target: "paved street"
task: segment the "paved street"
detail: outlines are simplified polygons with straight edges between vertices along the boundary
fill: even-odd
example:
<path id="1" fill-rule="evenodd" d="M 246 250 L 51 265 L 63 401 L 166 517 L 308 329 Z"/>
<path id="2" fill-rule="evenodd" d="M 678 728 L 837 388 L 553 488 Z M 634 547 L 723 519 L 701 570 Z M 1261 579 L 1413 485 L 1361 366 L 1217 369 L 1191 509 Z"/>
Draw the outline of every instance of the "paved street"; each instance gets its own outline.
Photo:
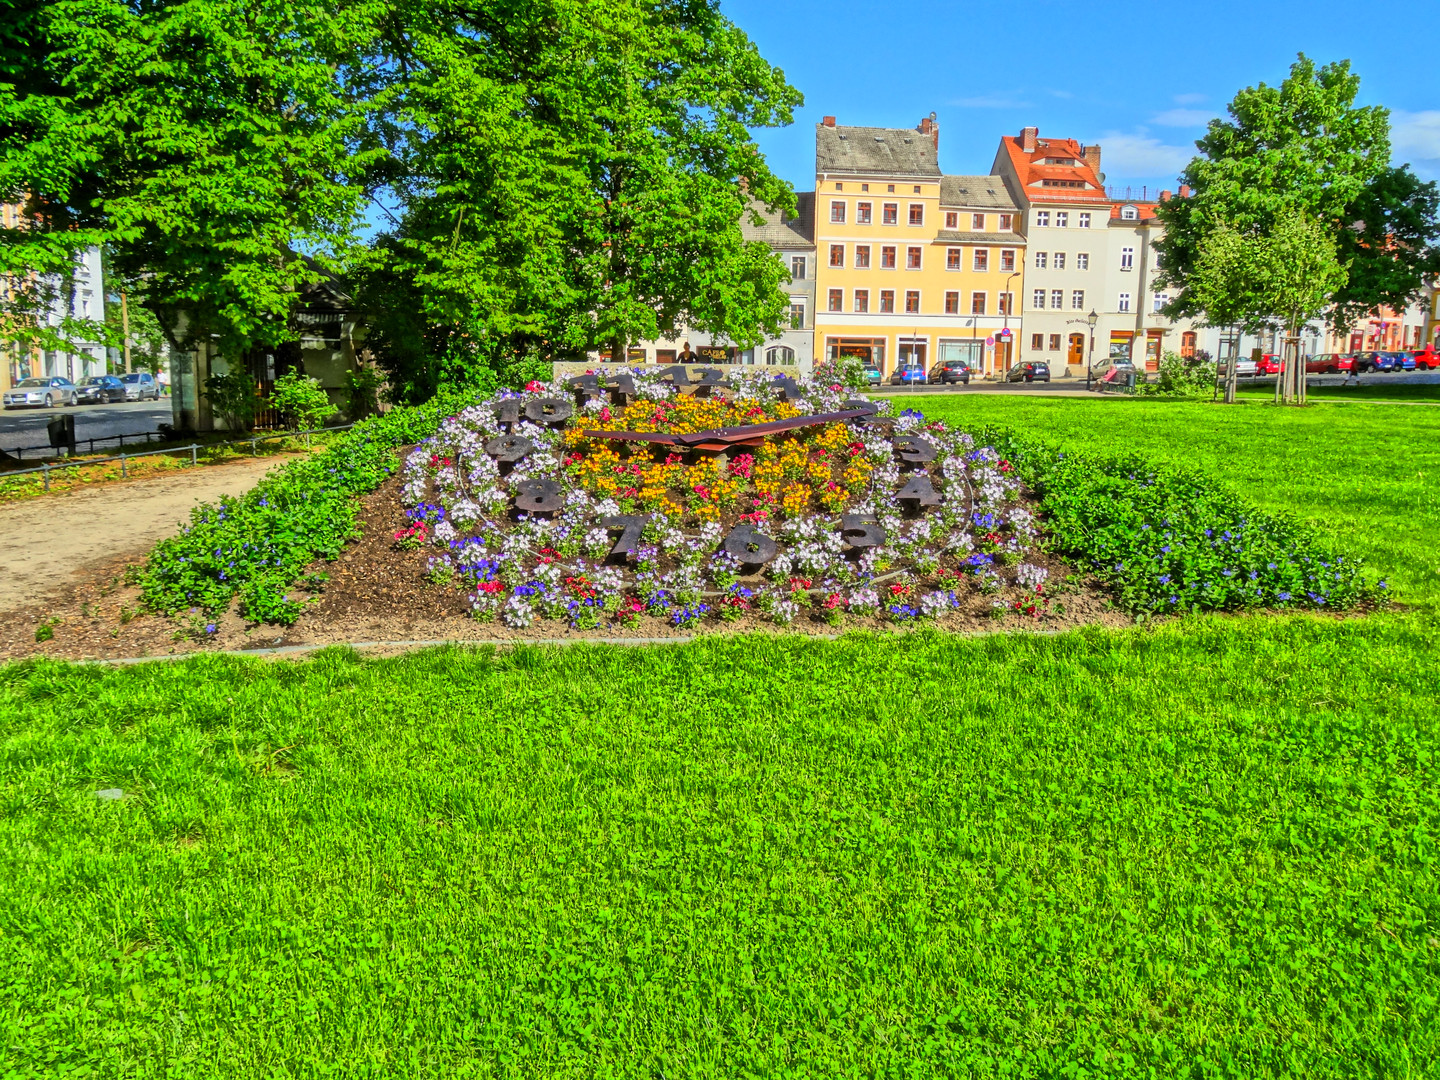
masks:
<path id="1" fill-rule="evenodd" d="M 48 448 L 47 423 L 54 415 L 69 414 L 75 415 L 77 440 L 124 434 L 129 435 L 155 430 L 158 424 L 171 420 L 171 405 L 169 397 L 159 401 L 131 402 L 102 405 L 82 405 L 70 408 L 34 409 L 8 409 L 0 412 L 0 449 L 11 451 L 16 448 Z"/>

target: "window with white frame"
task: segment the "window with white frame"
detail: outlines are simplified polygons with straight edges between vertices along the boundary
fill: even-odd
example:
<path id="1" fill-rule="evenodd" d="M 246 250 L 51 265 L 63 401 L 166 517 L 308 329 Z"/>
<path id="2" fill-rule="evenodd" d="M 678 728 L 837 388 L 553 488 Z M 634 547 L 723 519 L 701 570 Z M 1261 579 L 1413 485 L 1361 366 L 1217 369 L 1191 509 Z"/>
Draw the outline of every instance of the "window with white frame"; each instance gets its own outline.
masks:
<path id="1" fill-rule="evenodd" d="M 844 253 L 845 249 L 843 244 L 831 244 L 829 250 L 829 265 L 832 267 L 844 267 Z"/>
<path id="2" fill-rule="evenodd" d="M 871 250 L 870 245 L 856 245 L 854 255 L 854 268 L 859 269 L 866 269 L 870 268 L 871 262 Z"/>
<path id="3" fill-rule="evenodd" d="M 1055 216 L 1056 227 L 1063 228 L 1068 227 L 1068 212 L 1057 212 Z"/>
<path id="4" fill-rule="evenodd" d="M 872 204 L 869 202 L 858 202 L 856 220 L 857 224 L 864 224 L 869 225 L 872 221 Z"/>
<path id="5" fill-rule="evenodd" d="M 1066 253 L 1057 251 L 1054 255 L 1054 268 L 1057 270 L 1064 270 L 1066 267 Z"/>
<path id="6" fill-rule="evenodd" d="M 920 292 L 917 290 L 908 290 L 905 295 L 905 312 L 908 314 L 916 314 L 920 312 Z"/>
<path id="7" fill-rule="evenodd" d="M 1036 211 L 1035 216 L 1035 225 L 1038 227 L 1048 227 L 1050 224 L 1050 211 Z"/>
<path id="8" fill-rule="evenodd" d="M 1031 349 L 1035 351 L 1039 351 L 1043 349 L 1044 345 L 1044 335 L 1040 333 L 1033 333 L 1031 340 Z"/>
<path id="9" fill-rule="evenodd" d="M 844 223 L 846 220 L 846 204 L 842 201 L 832 201 L 830 219 L 831 223 Z"/>
<path id="10" fill-rule="evenodd" d="M 1013 231 L 1013 215 L 1009 214 L 999 214 L 998 231 L 1007 232 Z"/>
<path id="11" fill-rule="evenodd" d="M 1133 270 L 1134 264 L 1134 249 L 1130 247 L 1123 247 L 1121 250 L 1120 265 L 1120 271 L 1126 271 Z"/>
<path id="12" fill-rule="evenodd" d="M 998 295 L 998 313 L 1002 315 L 1009 315 L 1014 314 L 1013 307 L 1014 298 L 1013 293 L 1007 292 L 1003 292 Z"/>
<path id="13" fill-rule="evenodd" d="M 908 209 L 908 218 L 910 226 L 922 226 L 924 223 L 924 203 L 911 203 Z"/>
<path id="14" fill-rule="evenodd" d="M 1087 228 L 1087 229 L 1091 227 L 1091 214 L 1088 212 L 1083 212 L 1078 214 L 1078 228 Z"/>
<path id="15" fill-rule="evenodd" d="M 881 268 L 892 269 L 896 268 L 896 261 L 897 249 L 893 246 L 886 245 L 882 246 L 881 257 Z"/>
<path id="16" fill-rule="evenodd" d="M 805 256 L 792 256 L 791 261 L 791 275 L 794 280 L 804 280 L 807 275 L 807 260 Z"/>
<path id="17" fill-rule="evenodd" d="M 1138 209 L 1132 205 L 1127 205 L 1121 209 L 1121 215 L 1122 220 L 1138 220 L 1139 216 Z"/>
<path id="18" fill-rule="evenodd" d="M 1003 249 L 1000 254 L 1000 268 L 1002 272 L 1013 272 L 1015 269 L 1015 262 L 1016 254 L 1014 250 Z"/>
<path id="19" fill-rule="evenodd" d="M 947 211 L 945 215 L 945 228 L 948 230 L 958 230 L 958 212 L 951 211 Z"/>
<path id="20" fill-rule="evenodd" d="M 987 294 L 984 292 L 972 292 L 971 297 L 971 314 L 978 315 L 982 315 L 986 314 L 987 304 Z"/>
<path id="21" fill-rule="evenodd" d="M 894 225 L 898 224 L 898 203 L 884 203 L 882 210 L 882 223 L 885 225 Z"/>
<path id="22" fill-rule="evenodd" d="M 959 313 L 960 301 L 960 293 L 957 291 L 947 291 L 945 294 L 945 313 L 953 315 Z"/>
<path id="23" fill-rule="evenodd" d="M 946 255 L 946 266 L 947 270 L 958 271 L 962 269 L 963 248 L 948 248 Z"/>
<path id="24" fill-rule="evenodd" d="M 828 310 L 831 312 L 839 312 L 843 310 L 843 289 L 834 288 L 828 290 Z"/>
<path id="25" fill-rule="evenodd" d="M 1057 289 L 1051 290 L 1051 307 L 1056 310 L 1063 308 L 1063 290 Z"/>
<path id="26" fill-rule="evenodd" d="M 1119 294 L 1118 303 L 1118 311 L 1122 313 L 1128 313 L 1131 309 L 1131 294 L 1127 292 L 1123 292 Z"/>
<path id="27" fill-rule="evenodd" d="M 972 270 L 979 272 L 983 272 L 988 271 L 988 260 L 989 250 L 982 248 L 976 248 L 973 254 Z"/>
<path id="28" fill-rule="evenodd" d="M 869 309 L 869 291 L 866 289 L 857 289 L 854 291 L 853 310 L 857 313 L 868 313 Z"/>
<path id="29" fill-rule="evenodd" d="M 907 248 L 907 269 L 914 270 L 922 269 L 922 248 L 917 246 L 912 246 Z"/>
<path id="30" fill-rule="evenodd" d="M 880 295 L 880 313 L 894 313 L 895 309 L 895 294 L 894 290 L 881 290 Z"/>
<path id="31" fill-rule="evenodd" d="M 1032 308 L 1037 309 L 1044 309 L 1046 305 L 1046 291 L 1043 289 L 1034 289 L 1032 296 Z"/>
<path id="32" fill-rule="evenodd" d="M 1041 251 L 1036 251 L 1033 256 L 1035 269 L 1045 269 L 1048 265 L 1048 253 Z"/>
<path id="33" fill-rule="evenodd" d="M 1076 269 L 1084 271 L 1089 269 L 1089 253 L 1078 253 L 1076 257 Z"/>
<path id="34" fill-rule="evenodd" d="M 1160 312 L 1168 301 L 1168 294 L 1162 293 L 1157 293 L 1152 296 L 1153 306 L 1152 310 L 1155 312 Z"/>
<path id="35" fill-rule="evenodd" d="M 972 213 L 972 231 L 983 232 L 985 228 L 986 215 L 982 213 Z"/>
<path id="36" fill-rule="evenodd" d="M 1075 310 L 1083 310 L 1085 301 L 1085 294 L 1084 290 L 1073 290 L 1071 307 Z"/>

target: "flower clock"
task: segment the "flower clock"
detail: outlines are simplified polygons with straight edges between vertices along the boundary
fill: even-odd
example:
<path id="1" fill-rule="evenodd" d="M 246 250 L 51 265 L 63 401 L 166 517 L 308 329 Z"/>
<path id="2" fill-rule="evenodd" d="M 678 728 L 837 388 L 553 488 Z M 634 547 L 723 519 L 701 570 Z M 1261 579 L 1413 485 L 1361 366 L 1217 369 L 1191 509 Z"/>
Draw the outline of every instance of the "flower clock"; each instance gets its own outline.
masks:
<path id="1" fill-rule="evenodd" d="M 935 620 L 957 609 L 1014 610 L 1038 617 L 1049 607 L 1037 525 L 1009 463 L 971 438 L 910 410 L 891 416 L 889 404 L 850 399 L 841 387 L 756 373 L 727 377 L 719 370 L 672 369 L 591 374 L 503 393 L 448 420 L 406 458 L 402 499 L 408 518 L 394 535 L 398 546 L 431 548 L 430 578 L 466 589 L 474 615 L 522 629 L 538 619 L 562 620 L 579 631 L 660 619 L 675 627 L 755 618 L 785 625 L 802 618 L 838 626 L 848 619 Z"/>

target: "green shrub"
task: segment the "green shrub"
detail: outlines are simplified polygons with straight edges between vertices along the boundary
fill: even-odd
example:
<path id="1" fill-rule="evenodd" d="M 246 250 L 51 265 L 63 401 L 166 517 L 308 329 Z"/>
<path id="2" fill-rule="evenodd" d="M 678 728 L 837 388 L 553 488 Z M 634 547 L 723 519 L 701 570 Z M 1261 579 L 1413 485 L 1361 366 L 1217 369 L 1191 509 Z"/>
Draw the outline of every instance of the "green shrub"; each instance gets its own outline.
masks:
<path id="1" fill-rule="evenodd" d="M 253 425 L 260 401 L 254 381 L 243 368 L 223 374 L 211 374 L 206 381 L 206 389 L 214 411 L 224 419 L 228 429 L 234 431 L 248 431 Z"/>
<path id="2" fill-rule="evenodd" d="M 1172 352 L 1164 354 L 1154 379 L 1137 383 L 1136 393 L 1142 395 L 1172 397 L 1209 397 L 1214 394 L 1216 377 L 1214 368 L 1198 358 L 1192 359 L 1183 358 Z"/>
<path id="3" fill-rule="evenodd" d="M 318 381 L 292 370 L 276 380 L 271 396 L 272 403 L 280 413 L 286 425 L 295 430 L 312 430 L 318 428 L 338 411 Z"/>

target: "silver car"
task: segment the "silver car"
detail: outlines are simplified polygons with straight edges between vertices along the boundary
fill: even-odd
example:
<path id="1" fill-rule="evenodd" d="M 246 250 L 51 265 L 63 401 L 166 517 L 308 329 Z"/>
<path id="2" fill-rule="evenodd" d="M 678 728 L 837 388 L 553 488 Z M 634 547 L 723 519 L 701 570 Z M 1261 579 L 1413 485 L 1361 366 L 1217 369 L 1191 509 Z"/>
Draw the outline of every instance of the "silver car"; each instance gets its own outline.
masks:
<path id="1" fill-rule="evenodd" d="M 77 387 L 67 377 L 28 377 L 3 394 L 3 405 L 5 409 L 24 407 L 52 407 L 56 405 L 76 405 L 78 395 Z"/>
<path id="2" fill-rule="evenodd" d="M 120 376 L 125 387 L 127 401 L 151 399 L 158 401 L 160 396 L 159 384 L 150 372 L 133 372 Z"/>
<path id="3" fill-rule="evenodd" d="M 1240 357 L 1236 366 L 1236 379 L 1257 377 L 1259 373 L 1258 363 L 1252 358 L 1248 357 Z M 1229 368 L 1228 361 L 1222 361 L 1217 364 L 1218 373 L 1221 377 L 1228 376 Z"/>

